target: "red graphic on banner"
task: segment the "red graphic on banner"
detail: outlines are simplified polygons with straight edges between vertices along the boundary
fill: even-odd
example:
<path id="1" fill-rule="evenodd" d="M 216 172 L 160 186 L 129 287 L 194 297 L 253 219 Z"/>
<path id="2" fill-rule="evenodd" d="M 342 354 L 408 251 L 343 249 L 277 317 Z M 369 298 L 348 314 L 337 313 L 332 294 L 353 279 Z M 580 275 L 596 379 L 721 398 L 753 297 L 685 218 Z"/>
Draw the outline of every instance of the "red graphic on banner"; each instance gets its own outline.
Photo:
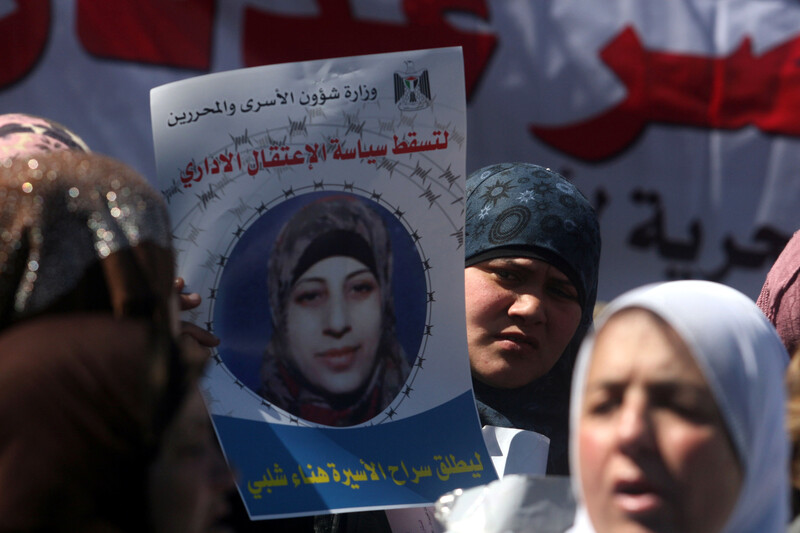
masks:
<path id="1" fill-rule="evenodd" d="M 649 51 L 644 48 L 634 29 L 627 27 L 602 49 L 600 57 L 621 80 L 627 89 L 627 97 L 614 107 L 587 120 L 560 127 L 529 126 L 531 133 L 544 142 L 574 157 L 590 161 L 598 161 L 617 155 L 630 146 L 649 124 L 655 122 L 718 129 L 736 129 L 752 125 L 767 133 L 800 136 L 800 36 L 756 56 L 752 53 L 752 41 L 746 37 L 730 55 L 718 58 Z"/>
<path id="2" fill-rule="evenodd" d="M 408 22 L 404 25 L 354 19 L 347 0 L 318 0 L 319 14 L 313 17 L 286 16 L 251 7 L 246 8 L 244 18 L 244 61 L 246 66 L 250 66 L 378 53 L 462 45 L 464 55 L 466 91 L 468 99 L 487 65 L 497 41 L 494 35 L 487 33 L 472 33 L 452 27 L 445 19 L 446 12 L 461 11 L 487 20 L 488 12 L 485 0 L 402 0 L 402 7 Z"/>
<path id="3" fill-rule="evenodd" d="M 0 89 L 20 79 L 31 70 L 43 51 L 49 31 L 50 21 L 50 2 L 46 0 L 27 0 L 25 1 L 11 2 L 14 6 L 12 11 L 0 19 L 0 55 L 2 67 L 0 71 Z"/>
<path id="4" fill-rule="evenodd" d="M 88 52 L 100 57 L 183 68 L 206 70 L 210 68 L 212 26 L 214 15 L 215 0 L 77 0 L 77 29 L 80 40 Z"/>

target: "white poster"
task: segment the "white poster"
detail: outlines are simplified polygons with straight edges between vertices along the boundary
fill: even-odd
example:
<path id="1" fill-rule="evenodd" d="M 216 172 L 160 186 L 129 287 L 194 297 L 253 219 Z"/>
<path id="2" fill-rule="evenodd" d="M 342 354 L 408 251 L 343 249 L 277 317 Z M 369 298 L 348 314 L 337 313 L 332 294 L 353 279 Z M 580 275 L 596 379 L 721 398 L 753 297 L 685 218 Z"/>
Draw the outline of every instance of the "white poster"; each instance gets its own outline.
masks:
<path id="1" fill-rule="evenodd" d="M 466 127 L 463 63 L 459 47 L 288 64 L 232 71 L 194 78 L 152 89 L 151 108 L 159 187 L 165 192 L 173 222 L 179 275 L 205 299 L 193 316 L 222 339 L 205 382 L 209 408 L 229 464 L 239 473 L 238 487 L 251 517 L 290 516 L 337 510 L 402 507 L 430 504 L 448 490 L 489 482 L 496 477 L 482 439 L 472 396 L 464 326 L 463 237 Z"/>

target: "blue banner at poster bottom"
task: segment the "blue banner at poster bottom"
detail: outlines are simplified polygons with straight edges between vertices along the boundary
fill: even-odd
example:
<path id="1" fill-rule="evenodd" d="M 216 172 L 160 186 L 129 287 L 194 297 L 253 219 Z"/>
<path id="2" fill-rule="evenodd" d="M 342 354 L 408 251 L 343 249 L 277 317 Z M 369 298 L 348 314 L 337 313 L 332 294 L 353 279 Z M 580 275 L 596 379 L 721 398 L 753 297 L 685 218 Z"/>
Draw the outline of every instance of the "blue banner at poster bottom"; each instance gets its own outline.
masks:
<path id="1" fill-rule="evenodd" d="M 434 409 L 409 418 L 374 426 L 344 429 L 296 427 L 214 415 L 214 422 L 230 465 L 238 475 L 237 484 L 251 518 L 262 518 L 326 513 L 331 511 L 410 506 L 433 503 L 443 494 L 457 488 L 466 488 L 488 483 L 497 478 L 484 444 L 478 423 L 471 391 L 467 392 Z"/>

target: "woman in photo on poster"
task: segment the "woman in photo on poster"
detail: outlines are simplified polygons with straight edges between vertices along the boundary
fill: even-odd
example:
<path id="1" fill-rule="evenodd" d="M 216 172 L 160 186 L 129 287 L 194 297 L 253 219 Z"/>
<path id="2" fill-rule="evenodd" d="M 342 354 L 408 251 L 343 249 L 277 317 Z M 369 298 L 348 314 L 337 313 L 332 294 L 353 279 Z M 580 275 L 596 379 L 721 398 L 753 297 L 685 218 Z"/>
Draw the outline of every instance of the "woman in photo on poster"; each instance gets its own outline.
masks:
<path id="1" fill-rule="evenodd" d="M 351 426 L 368 421 L 385 409 L 398 394 L 410 371 L 410 365 L 397 338 L 391 279 L 392 252 L 390 239 L 385 224 L 377 213 L 355 197 L 338 195 L 323 198 L 305 206 L 292 216 L 281 230 L 269 256 L 267 281 L 273 333 L 263 356 L 260 395 L 277 407 L 308 421 L 330 426 Z"/>

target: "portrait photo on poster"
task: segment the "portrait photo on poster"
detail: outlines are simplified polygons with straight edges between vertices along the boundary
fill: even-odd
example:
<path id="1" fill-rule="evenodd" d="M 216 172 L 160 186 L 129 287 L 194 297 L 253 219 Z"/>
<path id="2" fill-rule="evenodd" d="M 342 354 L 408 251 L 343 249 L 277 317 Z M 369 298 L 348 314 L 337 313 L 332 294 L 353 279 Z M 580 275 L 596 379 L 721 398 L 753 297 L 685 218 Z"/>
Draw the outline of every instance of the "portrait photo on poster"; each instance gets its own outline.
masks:
<path id="1" fill-rule="evenodd" d="M 218 282 L 213 316 L 215 333 L 220 337 L 219 358 L 239 383 L 272 406 L 309 423 L 335 427 L 346 427 L 365 423 L 377 416 L 395 400 L 409 377 L 422 342 L 426 322 L 427 288 L 425 271 L 414 239 L 392 212 L 373 200 L 354 194 L 335 192 L 315 192 L 292 197 L 264 211 L 238 238 L 227 259 Z"/>

